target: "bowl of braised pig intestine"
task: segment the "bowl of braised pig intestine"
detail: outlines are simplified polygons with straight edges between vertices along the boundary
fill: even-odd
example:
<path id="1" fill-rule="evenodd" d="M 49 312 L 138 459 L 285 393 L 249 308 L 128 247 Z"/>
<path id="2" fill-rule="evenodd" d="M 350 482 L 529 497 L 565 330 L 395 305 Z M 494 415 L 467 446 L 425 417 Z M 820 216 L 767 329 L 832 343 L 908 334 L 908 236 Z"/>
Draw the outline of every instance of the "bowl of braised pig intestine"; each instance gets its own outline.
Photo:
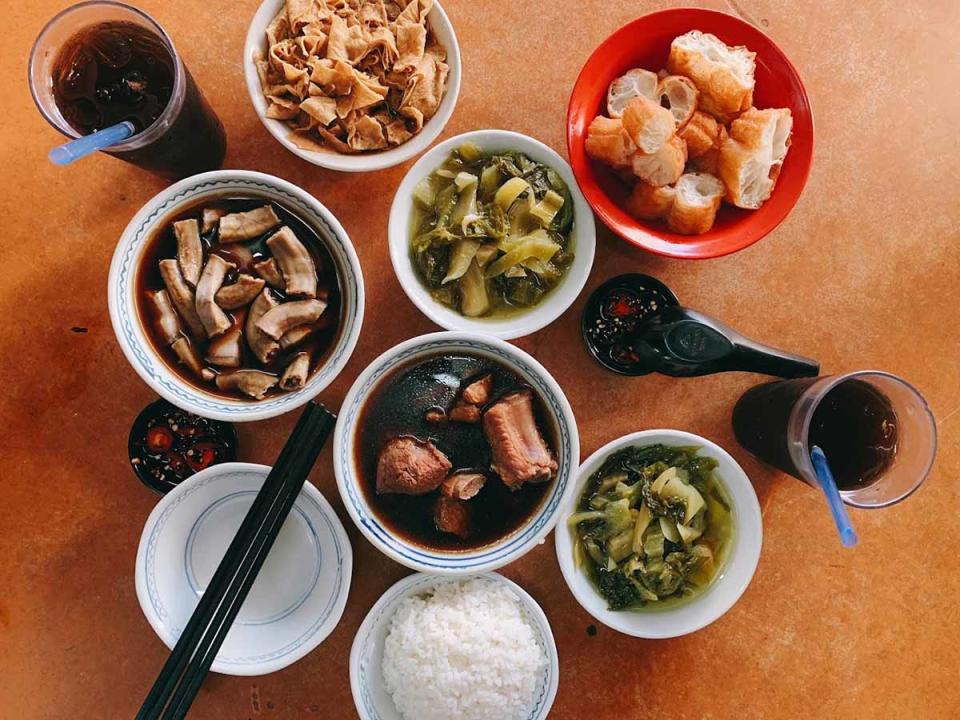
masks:
<path id="1" fill-rule="evenodd" d="M 335 170 L 357 172 L 381 169 L 404 162 L 425 150 L 440 134 L 452 114 L 460 88 L 460 53 L 453 25 L 435 0 L 355 0 L 349 3 L 328 1 L 264 0 L 251 22 L 244 49 L 245 80 L 253 105 L 265 127 L 284 147 L 310 163 Z"/>
<path id="2" fill-rule="evenodd" d="M 392 348 L 371 363 L 352 386 L 343 403 L 334 439 L 334 463 L 338 486 L 348 512 L 364 536 L 389 557 L 413 569 L 450 574 L 486 571 L 512 562 L 537 544 L 555 524 L 559 507 L 569 497 L 579 458 L 579 441 L 575 420 L 565 395 L 546 369 L 524 351 L 496 338 L 472 333 L 442 332 L 416 337 Z"/>
<path id="3" fill-rule="evenodd" d="M 741 250 L 768 234 L 787 216 L 802 192 L 812 163 L 813 123 L 811 108 L 801 79 L 782 51 L 757 28 L 729 14 L 687 7 L 652 13 L 625 25 L 604 42 L 588 60 L 576 82 L 568 109 L 567 138 L 571 164 L 581 190 L 602 221 L 630 243 L 662 255 L 690 258 L 714 257 Z"/>
<path id="4" fill-rule="evenodd" d="M 347 234 L 333 215 L 311 195 L 284 180 L 255 172 L 219 171 L 187 178 L 154 196 L 128 225 L 115 251 L 109 279 L 110 315 L 120 346 L 139 375 L 164 398 L 181 408 L 208 418 L 238 421 L 264 419 L 298 407 L 324 389 L 346 364 L 356 343 L 363 319 L 363 283 L 359 262 Z"/>

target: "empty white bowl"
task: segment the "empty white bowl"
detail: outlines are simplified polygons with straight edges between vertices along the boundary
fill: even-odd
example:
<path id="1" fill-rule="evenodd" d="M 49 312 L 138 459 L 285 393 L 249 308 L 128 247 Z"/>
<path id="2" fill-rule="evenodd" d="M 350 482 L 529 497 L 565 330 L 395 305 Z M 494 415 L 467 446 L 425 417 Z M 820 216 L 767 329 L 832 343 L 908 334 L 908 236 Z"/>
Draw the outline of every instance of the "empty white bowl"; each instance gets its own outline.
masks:
<path id="1" fill-rule="evenodd" d="M 262 675 L 288 666 L 316 648 L 337 625 L 347 602 L 352 571 L 352 551 L 346 532 L 329 503 L 308 481 L 301 491 L 211 668 L 215 672 L 233 675 Z M 247 463 L 226 463 L 209 467 L 184 481 L 162 498 L 147 519 L 138 548 L 135 573 L 137 597 L 147 620 L 168 647 L 173 648 L 271 468 Z"/>
<path id="2" fill-rule="evenodd" d="M 360 374 L 343 401 L 334 433 L 334 467 L 338 488 L 349 515 L 366 538 L 389 558 L 414 570 L 449 575 L 473 574 L 499 568 L 521 557 L 538 544 L 555 525 L 561 507 L 566 506 L 571 496 L 579 459 L 579 436 L 573 412 L 561 388 L 545 368 L 530 355 L 510 344 L 492 337 L 467 333 L 440 332 L 417 337 L 399 344 L 379 356 Z M 448 551 L 417 545 L 393 530 L 379 518 L 367 500 L 354 453 L 358 420 L 369 397 L 383 378 L 400 366 L 445 352 L 474 354 L 488 357 L 507 366 L 528 384 L 542 398 L 550 423 L 556 428 L 558 471 L 551 487 L 535 513 L 513 533 L 489 545 L 468 550 Z"/>
<path id="3" fill-rule="evenodd" d="M 453 26 L 439 2 L 434 2 L 428 17 L 429 26 L 437 40 L 447 51 L 447 62 L 449 69 L 445 93 L 435 114 L 424 125 L 420 132 L 403 144 L 387 150 L 350 155 L 308 150 L 297 147 L 290 139 L 291 129 L 284 121 L 266 118 L 267 102 L 262 90 L 254 59 L 258 52 L 266 53 L 267 47 L 265 31 L 272 19 L 284 8 L 286 0 L 264 0 L 253 17 L 245 40 L 243 62 L 246 85 L 254 108 L 260 120 L 273 137 L 290 152 L 312 164 L 333 170 L 349 172 L 365 172 L 379 170 L 403 163 L 424 151 L 440 134 L 452 115 L 458 98 L 461 81 L 461 62 L 460 49 Z"/>
<path id="4" fill-rule="evenodd" d="M 108 300 L 110 316 L 118 343 L 132 366 L 142 379 L 161 396 L 182 409 L 204 417 L 228 421 L 252 421 L 277 416 L 301 406 L 326 388 L 346 365 L 356 345 L 363 321 L 364 287 L 360 263 L 349 237 L 335 216 L 309 193 L 282 179 L 262 173 L 238 170 L 221 170 L 193 176 L 169 186 L 146 203 L 125 228 L 114 253 L 108 280 Z M 136 306 L 137 275 L 144 253 L 154 232 L 170 218 L 204 198 L 252 196 L 279 202 L 317 231 L 335 263 L 341 291 L 341 327 L 335 343 L 323 364 L 300 390 L 271 396 L 263 400 L 229 399 L 201 389 L 183 380 L 156 351 L 146 335 Z"/>
<path id="5" fill-rule="evenodd" d="M 391 620 L 401 601 L 408 597 L 426 594 L 443 583 L 469 580 L 476 577 L 501 583 L 510 589 L 520 601 L 523 612 L 534 629 L 538 642 L 547 655 L 547 666 L 538 683 L 535 701 L 528 714 L 523 718 L 503 720 L 546 720 L 556 695 L 559 683 L 559 659 L 553 634 L 544 612 L 533 598 L 518 585 L 496 573 L 467 576 L 455 579 L 417 573 L 404 578 L 387 590 L 369 612 L 357 632 L 350 655 L 350 678 L 353 697 L 361 720 L 403 720 L 385 686 L 382 674 L 382 655 Z M 477 667 L 476 672 L 483 672 L 483 667 Z"/>
<path id="6" fill-rule="evenodd" d="M 478 130 L 453 137 L 437 145 L 419 159 L 407 173 L 396 192 L 389 216 L 388 237 L 391 261 L 402 288 L 413 303 L 431 320 L 445 329 L 483 333 L 506 339 L 518 338 L 540 330 L 555 320 L 572 305 L 586 283 L 593 263 L 596 243 L 596 231 L 593 213 L 579 189 L 570 167 L 560 155 L 543 143 L 523 134 L 502 130 Z M 418 182 L 438 169 L 452 152 L 465 142 L 472 142 L 485 151 L 518 151 L 555 170 L 567 185 L 574 203 L 574 224 L 571 249 L 575 255 L 574 261 L 559 284 L 531 308 L 516 311 L 505 317 L 469 318 L 433 299 L 428 288 L 422 282 L 410 256 L 410 245 L 414 210 L 413 191 Z"/>
<path id="7" fill-rule="evenodd" d="M 628 635 L 645 638 L 670 638 L 693 632 L 717 620 L 735 604 L 750 583 L 758 562 L 762 543 L 762 517 L 757 497 L 748 477 L 736 461 L 722 448 L 701 436 L 677 430 L 658 429 L 638 432 L 618 438 L 598 450 L 581 465 L 574 492 L 564 506 L 555 534 L 556 552 L 563 575 L 572 593 L 584 609 L 604 625 Z M 731 502 L 734 525 L 732 545 L 725 562 L 703 593 L 681 604 L 665 609 L 611 611 L 584 571 L 574 566 L 573 553 L 574 535 L 566 521 L 574 513 L 581 494 L 589 478 L 612 453 L 629 446 L 647 446 L 660 443 L 670 446 L 698 447 L 701 455 L 715 459 L 719 463 L 714 475 L 726 490 Z"/>

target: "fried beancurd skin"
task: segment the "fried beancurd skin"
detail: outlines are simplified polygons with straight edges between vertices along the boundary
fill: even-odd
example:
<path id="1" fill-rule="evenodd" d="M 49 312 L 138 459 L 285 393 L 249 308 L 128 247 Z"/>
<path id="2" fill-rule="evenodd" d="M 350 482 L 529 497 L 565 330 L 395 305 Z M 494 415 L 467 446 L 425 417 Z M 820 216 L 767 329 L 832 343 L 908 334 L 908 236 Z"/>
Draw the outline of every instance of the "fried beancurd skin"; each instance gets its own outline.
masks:
<path id="1" fill-rule="evenodd" d="M 289 0 L 266 29 L 268 51 L 253 58 L 267 103 L 266 117 L 286 122 L 292 130 L 291 141 L 302 149 L 350 154 L 379 151 L 400 145 L 413 137 L 438 110 L 445 93 L 449 69 L 446 50 L 436 39 L 427 20 L 434 0 L 384 4 L 379 0 L 354 0 L 349 3 L 306 2 L 301 0 Z"/>

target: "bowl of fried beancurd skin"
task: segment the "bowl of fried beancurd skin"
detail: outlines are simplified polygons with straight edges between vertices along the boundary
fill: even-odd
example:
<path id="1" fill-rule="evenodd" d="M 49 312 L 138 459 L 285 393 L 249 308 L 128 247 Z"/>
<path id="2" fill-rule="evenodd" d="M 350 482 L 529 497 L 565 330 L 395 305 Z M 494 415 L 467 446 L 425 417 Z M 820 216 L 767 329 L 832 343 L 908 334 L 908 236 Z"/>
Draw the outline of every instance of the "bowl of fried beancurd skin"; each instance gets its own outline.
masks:
<path id="1" fill-rule="evenodd" d="M 332 383 L 346 365 L 356 345 L 363 321 L 364 289 L 361 265 L 348 235 L 336 217 L 309 193 L 280 178 L 252 171 L 224 170 L 195 175 L 165 188 L 145 204 L 126 227 L 115 249 L 108 280 L 109 312 L 117 341 L 134 370 L 156 393 L 183 410 L 208 418 L 236 422 L 253 421 L 278 416 L 302 406 Z M 323 314 L 326 340 L 320 353 L 313 354 L 308 372 L 301 385 L 281 388 L 281 368 L 257 363 L 247 331 L 240 336 L 241 359 L 238 364 L 218 364 L 213 348 L 229 331 L 214 337 L 207 346 L 201 332 L 191 329 L 183 307 L 175 307 L 180 335 L 196 347 L 203 373 L 191 371 L 190 363 L 171 352 L 156 335 L 158 320 L 154 307 L 143 300 L 157 291 L 144 288 L 144 278 L 149 276 L 157 259 L 157 241 L 166 233 L 168 245 L 173 243 L 172 223 L 195 209 L 239 202 L 251 207 L 275 207 L 282 213 L 279 221 L 252 242 L 265 249 L 271 238 L 291 225 L 315 257 L 322 257 L 323 270 L 334 280 L 336 303 L 329 297 L 323 302 L 325 288 L 320 287 L 318 300 L 300 299 L 298 305 L 328 305 Z M 231 268 L 220 291 L 238 287 L 234 277 L 254 278 L 263 285 L 260 293 L 270 295 L 280 307 L 299 299 L 260 281 L 253 269 Z M 262 392 L 218 382 L 242 374 L 276 375 L 277 382 Z M 230 321 L 248 331 L 251 305 L 225 311 Z M 214 255 L 207 232 L 201 236 L 204 269 Z M 175 252 L 170 265 L 183 264 Z M 235 259 L 240 248 L 227 255 Z M 223 305 L 219 290 L 215 302 Z M 175 295 L 169 287 L 164 293 Z"/>
<path id="2" fill-rule="evenodd" d="M 813 161 L 814 127 L 812 108 L 799 72 L 773 40 L 755 26 L 730 14 L 702 8 L 673 8 L 644 15 L 622 26 L 597 47 L 583 66 L 571 92 L 567 113 L 567 140 L 569 159 L 581 191 L 602 222 L 629 244 L 663 256 L 690 259 L 703 259 L 727 255 L 748 247 L 772 232 L 789 215 L 804 189 Z M 788 108 L 794 117 L 790 146 L 772 194 L 758 210 L 745 210 L 723 202 L 710 229 L 702 234 L 678 234 L 660 222 L 640 219 L 628 212 L 630 189 L 612 169 L 587 155 L 586 140 L 591 122 L 606 111 L 608 88 L 613 81 L 636 67 L 655 72 L 666 66 L 673 39 L 694 30 L 710 33 L 729 46 L 743 46 L 756 55 L 755 84 L 752 103 L 758 108 Z"/>
<path id="3" fill-rule="evenodd" d="M 426 17 L 426 25 L 429 34 L 428 41 L 437 43 L 445 53 L 444 62 L 448 67 L 440 101 L 432 115 L 424 120 L 421 127 L 412 129 L 414 133 L 409 138 L 387 148 L 345 153 L 329 148 L 315 148 L 296 142 L 297 138 L 287 121 L 269 116 L 269 104 L 257 66 L 258 59 L 267 57 L 270 50 L 266 32 L 271 23 L 287 6 L 286 0 L 264 0 L 254 15 L 249 27 L 244 46 L 243 66 L 248 93 L 258 117 L 270 134 L 289 151 L 301 159 L 320 167 L 343 172 L 368 172 L 388 168 L 405 162 L 425 151 L 440 135 L 452 115 L 458 99 L 461 82 L 461 60 L 460 49 L 453 24 L 440 4 L 434 0 Z"/>

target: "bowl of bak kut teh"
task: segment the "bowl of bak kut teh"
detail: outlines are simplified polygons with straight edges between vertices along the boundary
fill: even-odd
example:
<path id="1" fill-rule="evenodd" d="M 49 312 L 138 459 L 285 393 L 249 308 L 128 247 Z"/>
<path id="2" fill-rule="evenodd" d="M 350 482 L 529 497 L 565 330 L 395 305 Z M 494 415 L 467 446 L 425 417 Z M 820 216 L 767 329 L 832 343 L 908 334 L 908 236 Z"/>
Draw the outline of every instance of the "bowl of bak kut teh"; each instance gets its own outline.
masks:
<path id="1" fill-rule="evenodd" d="M 168 187 L 146 203 L 123 232 L 114 254 L 108 281 L 109 313 L 119 345 L 138 375 L 163 398 L 188 412 L 222 421 L 251 421 L 277 416 L 303 405 L 330 384 L 347 363 L 356 344 L 363 320 L 364 294 L 362 271 L 350 238 L 332 213 L 303 189 L 278 178 L 257 172 L 228 170 L 199 174 Z"/>
<path id="2" fill-rule="evenodd" d="M 412 569 L 442 574 L 467 574 L 489 571 L 516 560 L 538 544 L 554 526 L 559 511 L 572 493 L 579 456 L 579 438 L 573 411 L 558 384 L 538 361 L 514 346 L 491 336 L 465 332 L 439 332 L 410 339 L 383 353 L 362 372 L 345 397 L 334 436 L 334 466 L 337 484 L 349 515 L 368 540 L 388 557 Z"/>
<path id="3" fill-rule="evenodd" d="M 620 28 L 592 53 L 574 84 L 567 112 L 567 140 L 570 162 L 581 191 L 602 221 L 630 244 L 664 256 L 703 259 L 740 251 L 767 235 L 785 219 L 800 197 L 811 167 L 814 139 L 813 114 L 800 74 L 773 41 L 753 25 L 727 13 L 697 8 L 677 8 L 645 15 Z"/>

